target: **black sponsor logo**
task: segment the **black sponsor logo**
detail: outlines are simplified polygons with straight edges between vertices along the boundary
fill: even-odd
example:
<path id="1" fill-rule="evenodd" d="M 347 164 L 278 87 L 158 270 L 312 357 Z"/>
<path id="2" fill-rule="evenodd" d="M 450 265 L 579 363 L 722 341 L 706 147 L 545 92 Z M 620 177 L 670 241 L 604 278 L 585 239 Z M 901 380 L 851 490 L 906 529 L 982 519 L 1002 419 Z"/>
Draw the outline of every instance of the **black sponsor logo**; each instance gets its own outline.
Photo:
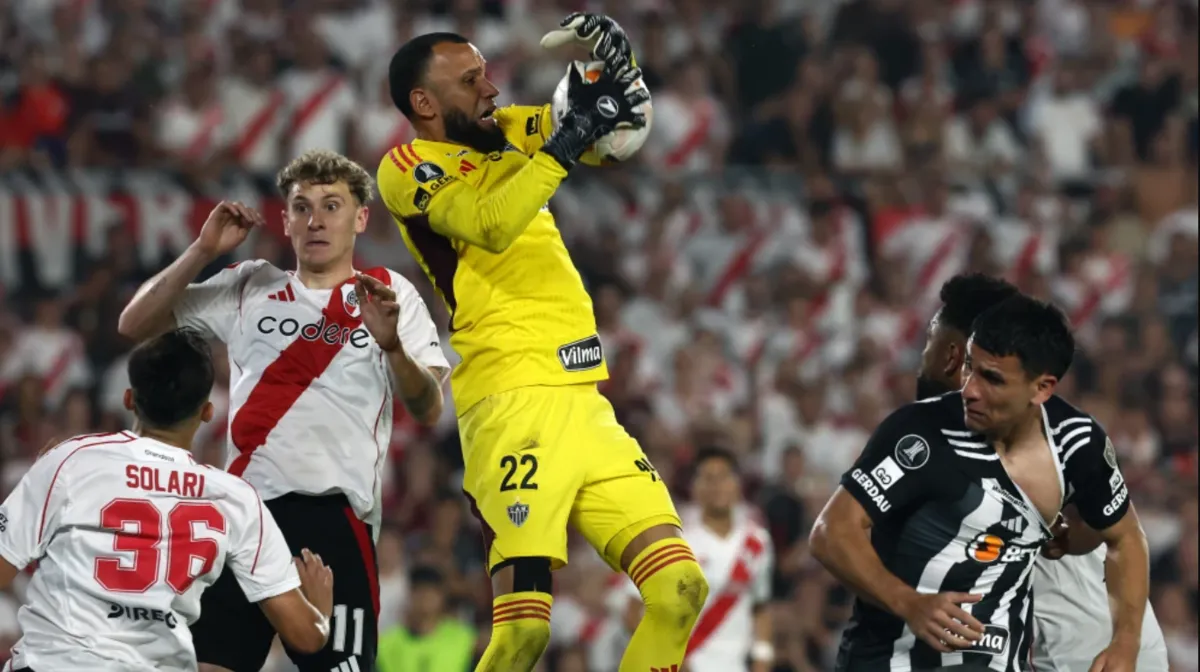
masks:
<path id="1" fill-rule="evenodd" d="M 6 532 L 8 521 L 7 517 L 4 512 L 0 512 L 0 533 Z"/>
<path id="2" fill-rule="evenodd" d="M 854 468 L 851 474 L 852 478 L 861 486 L 866 494 L 870 497 L 872 501 L 881 512 L 886 512 L 890 510 L 891 504 L 883 494 L 882 490 L 869 475 L 858 468 Z"/>
<path id="3" fill-rule="evenodd" d="M 417 165 L 413 170 L 414 178 L 418 183 L 425 184 L 445 176 L 445 174 L 441 167 L 434 163 L 430 162 L 424 162 Z"/>
<path id="4" fill-rule="evenodd" d="M 124 619 L 141 622 L 156 622 L 165 624 L 167 628 L 174 629 L 177 624 L 177 620 L 173 612 L 142 607 L 134 607 L 113 603 L 109 603 L 108 619 Z"/>
<path id="5" fill-rule="evenodd" d="M 322 341 L 330 345 L 348 345 L 360 349 L 368 347 L 371 343 L 371 338 L 366 329 L 360 327 L 352 329 L 328 322 L 324 316 L 316 323 L 303 324 L 292 318 L 278 318 L 268 315 L 257 321 L 257 330 L 264 335 L 278 333 L 284 336 L 296 336 L 310 342 Z"/>
<path id="6" fill-rule="evenodd" d="M 538 134 L 540 130 L 541 113 L 540 112 L 534 116 L 527 118 L 525 130 L 527 136 L 533 136 Z"/>
<path id="7" fill-rule="evenodd" d="M 416 209 L 423 212 L 428 206 L 432 195 L 424 189 L 419 187 L 414 194 L 413 204 Z"/>
<path id="8" fill-rule="evenodd" d="M 581 340 L 566 344 L 558 348 L 557 355 L 560 362 L 564 369 L 569 372 L 574 372 L 590 370 L 599 367 L 604 361 L 602 346 L 598 335 L 593 335 Z"/>
<path id="9" fill-rule="evenodd" d="M 915 470 L 925 466 L 930 456 L 930 447 L 922 437 L 914 434 L 910 434 L 903 437 L 896 445 L 894 453 L 897 462 L 904 468 L 908 470 Z"/>
<path id="10" fill-rule="evenodd" d="M 455 177 L 449 175 L 438 178 L 430 183 L 426 184 L 424 188 L 431 194 L 435 193 L 445 186 L 455 181 Z"/>
<path id="11" fill-rule="evenodd" d="M 986 624 L 981 638 L 969 650 L 995 655 L 1003 654 L 1007 649 L 1010 635 L 1007 627 L 996 625 Z"/>

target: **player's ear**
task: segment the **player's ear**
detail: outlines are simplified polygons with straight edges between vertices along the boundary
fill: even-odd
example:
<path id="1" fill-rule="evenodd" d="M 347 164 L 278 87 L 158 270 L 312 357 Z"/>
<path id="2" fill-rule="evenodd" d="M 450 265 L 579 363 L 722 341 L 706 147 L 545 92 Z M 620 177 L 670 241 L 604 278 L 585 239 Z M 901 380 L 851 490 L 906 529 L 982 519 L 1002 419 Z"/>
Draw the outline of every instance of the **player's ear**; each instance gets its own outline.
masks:
<path id="1" fill-rule="evenodd" d="M 288 216 L 287 208 L 285 207 L 281 212 L 281 218 L 283 222 L 284 228 L 284 232 L 286 236 L 290 237 L 291 234 L 290 229 L 290 220 Z"/>
<path id="2" fill-rule="evenodd" d="M 438 110 L 436 103 L 430 95 L 424 89 L 413 89 L 410 93 L 410 103 L 415 114 L 426 119 L 432 118 L 436 115 Z"/>
<path id="3" fill-rule="evenodd" d="M 1033 382 L 1035 391 L 1032 403 L 1040 405 L 1046 402 L 1055 392 L 1059 380 L 1055 377 L 1047 373 L 1037 377 Z"/>
<path id="4" fill-rule="evenodd" d="M 363 205 L 359 207 L 356 214 L 355 229 L 356 234 L 360 234 L 364 233 L 368 223 L 370 214 L 368 206 Z"/>
<path id="5" fill-rule="evenodd" d="M 123 398 L 123 404 L 124 408 L 130 411 L 134 411 L 134 407 L 133 394 L 132 389 L 127 388 L 124 393 Z"/>
<path id="6" fill-rule="evenodd" d="M 961 370 L 964 358 L 965 352 L 964 348 L 957 342 L 952 341 L 946 344 L 945 353 L 945 357 L 943 367 L 943 374 L 948 378 L 952 378 Z"/>
<path id="7" fill-rule="evenodd" d="M 214 416 L 215 412 L 213 404 L 209 401 L 206 401 L 201 409 L 200 416 L 201 421 L 205 423 L 211 422 Z"/>

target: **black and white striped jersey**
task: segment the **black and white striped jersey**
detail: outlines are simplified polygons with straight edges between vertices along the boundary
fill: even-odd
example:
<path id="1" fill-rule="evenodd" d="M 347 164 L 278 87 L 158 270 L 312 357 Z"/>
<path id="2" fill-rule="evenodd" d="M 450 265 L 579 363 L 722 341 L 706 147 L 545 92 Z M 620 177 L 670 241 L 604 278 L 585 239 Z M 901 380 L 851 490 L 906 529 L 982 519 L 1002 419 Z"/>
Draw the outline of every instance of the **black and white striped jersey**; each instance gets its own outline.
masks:
<path id="1" fill-rule="evenodd" d="M 1040 548 L 1050 539 L 1050 525 L 1008 475 L 997 455 L 982 437 L 966 429 L 961 394 L 953 393 L 899 408 L 878 427 L 853 467 L 840 484 L 861 503 L 873 520 L 872 543 L 886 568 L 922 593 L 957 592 L 985 595 L 979 603 L 962 606 L 987 626 L 985 636 L 970 650 L 943 655 L 915 637 L 904 620 L 858 599 L 839 651 L 837 669 L 849 672 L 925 670 L 949 665 L 972 664 L 998 671 L 1020 670 L 1028 668 L 1031 628 L 1031 571 Z M 1054 396 L 1041 407 L 1046 432 L 1056 459 L 1063 500 L 1074 502 L 1087 525 L 1103 530 L 1121 519 L 1128 509 L 1128 491 L 1116 464 L 1115 453 L 1103 429 L 1092 417 Z"/>

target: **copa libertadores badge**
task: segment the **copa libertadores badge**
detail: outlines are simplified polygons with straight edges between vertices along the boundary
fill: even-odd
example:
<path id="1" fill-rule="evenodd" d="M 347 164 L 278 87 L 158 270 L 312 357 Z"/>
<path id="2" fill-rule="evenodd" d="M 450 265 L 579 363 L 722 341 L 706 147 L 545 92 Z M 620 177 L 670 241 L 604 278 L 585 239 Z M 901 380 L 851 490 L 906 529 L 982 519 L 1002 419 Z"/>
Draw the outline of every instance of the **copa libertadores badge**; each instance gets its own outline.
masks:
<path id="1" fill-rule="evenodd" d="M 517 500 L 515 503 L 507 507 L 507 514 L 510 521 L 517 527 L 521 527 L 527 520 L 529 513 L 529 506 Z"/>

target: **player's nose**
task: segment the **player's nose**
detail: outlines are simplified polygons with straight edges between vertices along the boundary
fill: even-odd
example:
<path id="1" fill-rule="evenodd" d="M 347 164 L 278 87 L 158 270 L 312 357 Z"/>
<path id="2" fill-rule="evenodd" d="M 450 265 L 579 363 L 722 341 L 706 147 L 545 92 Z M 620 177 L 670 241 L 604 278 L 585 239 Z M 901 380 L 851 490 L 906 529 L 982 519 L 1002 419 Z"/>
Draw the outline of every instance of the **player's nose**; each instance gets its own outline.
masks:
<path id="1" fill-rule="evenodd" d="M 498 88 L 493 85 L 490 80 L 484 78 L 479 79 L 480 96 L 485 99 L 489 100 L 496 98 L 499 94 Z"/>

